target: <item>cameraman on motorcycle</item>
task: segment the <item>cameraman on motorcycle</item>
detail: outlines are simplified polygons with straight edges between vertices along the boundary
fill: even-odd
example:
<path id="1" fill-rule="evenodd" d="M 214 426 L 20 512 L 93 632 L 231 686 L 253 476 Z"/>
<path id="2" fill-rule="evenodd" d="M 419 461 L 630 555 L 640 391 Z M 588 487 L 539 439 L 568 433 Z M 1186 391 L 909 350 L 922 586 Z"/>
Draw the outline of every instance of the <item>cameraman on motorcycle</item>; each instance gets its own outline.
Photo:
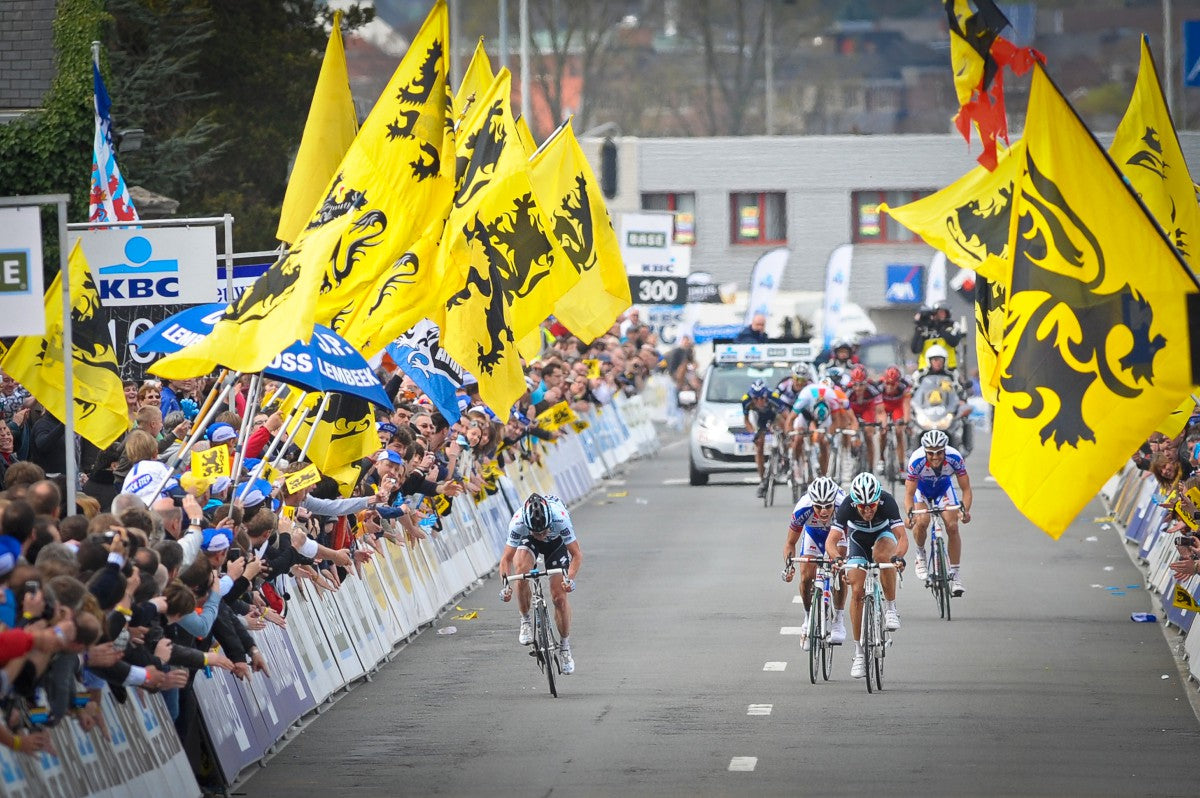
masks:
<path id="1" fill-rule="evenodd" d="M 964 457 L 973 449 L 973 426 L 968 417 L 971 411 L 966 389 L 951 370 L 947 368 L 948 354 L 947 349 L 939 344 L 934 344 L 925 349 L 925 357 L 928 364 L 927 368 L 916 372 L 913 380 L 915 387 L 913 392 L 914 402 L 927 393 L 921 389 L 925 381 L 935 381 L 939 391 L 953 390 L 958 396 L 957 418 L 955 424 L 961 427 L 961 451 Z"/>

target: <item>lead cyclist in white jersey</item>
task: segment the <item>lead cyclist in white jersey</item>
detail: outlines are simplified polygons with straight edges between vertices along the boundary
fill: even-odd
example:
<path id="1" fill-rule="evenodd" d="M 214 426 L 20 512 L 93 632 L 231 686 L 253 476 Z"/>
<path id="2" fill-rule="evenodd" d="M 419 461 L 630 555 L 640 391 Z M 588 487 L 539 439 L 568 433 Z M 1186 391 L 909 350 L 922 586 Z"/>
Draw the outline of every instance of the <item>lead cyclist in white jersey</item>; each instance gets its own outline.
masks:
<path id="1" fill-rule="evenodd" d="M 582 562 L 582 554 L 572 526 L 570 516 L 563 502 L 554 495 L 543 496 L 535 493 L 528 498 L 522 508 L 515 512 L 510 522 L 508 539 L 499 564 L 499 573 L 502 579 L 512 573 L 526 573 L 534 567 L 539 555 L 543 557 L 546 569 L 566 568 L 566 576 L 556 574 L 550 577 L 550 591 L 555 610 L 555 618 L 560 637 L 560 657 L 561 671 L 565 676 L 573 673 L 575 666 L 569 640 L 571 611 L 567 595 L 575 589 L 575 578 Z M 521 615 L 519 642 L 525 646 L 533 642 L 530 586 L 522 580 L 517 582 L 518 607 Z M 512 598 L 512 585 L 507 585 L 499 595 L 505 603 Z"/>

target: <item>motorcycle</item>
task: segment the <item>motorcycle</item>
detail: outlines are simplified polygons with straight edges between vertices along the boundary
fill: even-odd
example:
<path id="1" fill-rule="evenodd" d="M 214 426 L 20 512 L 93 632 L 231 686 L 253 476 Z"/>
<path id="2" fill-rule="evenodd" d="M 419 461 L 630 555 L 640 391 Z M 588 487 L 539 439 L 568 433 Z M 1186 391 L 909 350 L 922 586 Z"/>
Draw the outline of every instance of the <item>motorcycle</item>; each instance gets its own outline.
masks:
<path id="1" fill-rule="evenodd" d="M 936 429 L 945 432 L 950 440 L 950 444 L 966 458 L 972 449 L 972 431 L 968 418 L 972 407 L 962 399 L 955 380 L 952 374 L 927 374 L 919 380 L 913 391 L 911 402 L 912 418 L 912 438 L 909 449 L 919 447 L 921 437 L 925 432 Z"/>

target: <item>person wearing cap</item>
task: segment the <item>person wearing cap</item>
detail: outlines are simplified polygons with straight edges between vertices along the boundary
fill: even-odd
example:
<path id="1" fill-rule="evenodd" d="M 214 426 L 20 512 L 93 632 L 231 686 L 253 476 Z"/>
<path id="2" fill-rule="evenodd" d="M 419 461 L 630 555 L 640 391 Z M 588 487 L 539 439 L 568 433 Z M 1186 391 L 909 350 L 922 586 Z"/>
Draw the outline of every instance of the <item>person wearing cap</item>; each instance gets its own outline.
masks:
<path id="1" fill-rule="evenodd" d="M 387 421 L 382 421 L 376 423 L 377 432 L 381 449 L 387 447 L 397 433 L 398 429 L 396 425 Z"/>
<path id="2" fill-rule="evenodd" d="M 230 462 L 233 462 L 238 434 L 232 425 L 222 422 L 217 422 L 209 426 L 206 431 L 206 436 L 213 447 L 221 445 L 226 446 L 229 452 Z"/>

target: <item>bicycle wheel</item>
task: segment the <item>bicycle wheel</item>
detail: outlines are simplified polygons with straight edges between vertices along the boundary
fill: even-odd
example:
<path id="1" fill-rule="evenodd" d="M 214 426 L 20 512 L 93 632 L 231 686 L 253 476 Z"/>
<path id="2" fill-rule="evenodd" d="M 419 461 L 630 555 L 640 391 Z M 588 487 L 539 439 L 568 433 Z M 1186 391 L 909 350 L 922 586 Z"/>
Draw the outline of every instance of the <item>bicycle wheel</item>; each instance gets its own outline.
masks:
<path id="1" fill-rule="evenodd" d="M 828 681 L 832 670 L 833 651 L 834 647 L 827 634 L 821 639 L 822 667 L 822 677 L 824 681 Z M 822 613 L 826 630 L 832 630 L 833 622 L 831 604 L 823 602 L 822 605 L 823 609 Z"/>
<path id="2" fill-rule="evenodd" d="M 862 618 L 863 652 L 866 662 L 867 673 L 865 679 L 868 693 L 873 693 L 875 689 L 871 674 L 872 668 L 872 663 L 875 641 L 879 636 L 880 632 L 876 625 L 878 621 L 875 605 L 875 598 L 872 594 L 864 597 Z"/>
<path id="3" fill-rule="evenodd" d="M 945 540 L 940 536 L 936 539 L 935 556 L 937 560 L 937 568 L 939 575 L 942 615 L 946 621 L 951 621 L 951 612 L 952 582 L 949 572 Z"/>
<path id="4" fill-rule="evenodd" d="M 819 583 L 813 585 L 812 594 L 812 601 L 807 621 L 807 631 L 809 647 L 808 651 L 810 682 L 816 685 L 818 675 L 821 652 L 825 631 L 822 622 L 823 618 L 821 609 L 823 596 L 822 588 Z"/>
<path id="5" fill-rule="evenodd" d="M 886 626 L 884 620 L 884 608 L 882 596 L 877 596 L 875 603 L 876 614 L 875 627 L 877 634 L 877 640 L 873 645 L 871 653 L 867 662 L 867 680 L 874 678 L 876 691 L 882 691 L 883 659 L 886 653 L 887 637 Z"/>
<path id="6" fill-rule="evenodd" d="M 547 678 L 550 692 L 553 697 L 557 697 L 555 678 L 555 659 L 550 642 L 549 621 L 547 609 L 543 606 L 539 608 L 535 616 L 536 627 L 535 631 L 537 644 L 539 651 L 539 660 L 543 664 Z"/>

